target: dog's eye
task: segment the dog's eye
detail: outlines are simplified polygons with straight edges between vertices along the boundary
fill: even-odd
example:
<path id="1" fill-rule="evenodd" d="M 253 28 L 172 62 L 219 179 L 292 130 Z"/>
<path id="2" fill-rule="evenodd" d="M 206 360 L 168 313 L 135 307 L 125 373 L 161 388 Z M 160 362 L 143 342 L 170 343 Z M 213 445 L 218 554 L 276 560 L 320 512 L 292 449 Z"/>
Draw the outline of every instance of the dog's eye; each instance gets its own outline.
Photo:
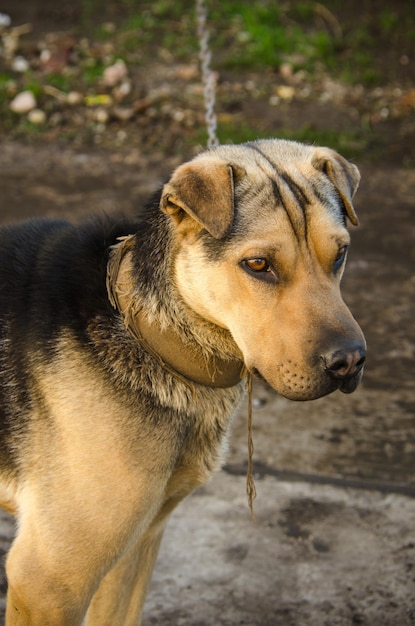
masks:
<path id="1" fill-rule="evenodd" d="M 261 258 L 256 258 L 252 259 L 246 259 L 245 263 L 248 269 L 254 272 L 263 272 L 270 271 L 270 267 L 268 263 L 265 259 Z"/>
<path id="2" fill-rule="evenodd" d="M 276 277 L 270 265 L 266 259 L 262 258 L 253 258 L 249 259 L 245 259 L 241 264 L 244 269 L 250 274 L 265 281 L 270 282 L 276 282 Z"/>
<path id="3" fill-rule="evenodd" d="M 345 259 L 347 253 L 348 247 L 347 245 L 340 247 L 334 261 L 334 272 L 336 273 L 341 267 Z"/>

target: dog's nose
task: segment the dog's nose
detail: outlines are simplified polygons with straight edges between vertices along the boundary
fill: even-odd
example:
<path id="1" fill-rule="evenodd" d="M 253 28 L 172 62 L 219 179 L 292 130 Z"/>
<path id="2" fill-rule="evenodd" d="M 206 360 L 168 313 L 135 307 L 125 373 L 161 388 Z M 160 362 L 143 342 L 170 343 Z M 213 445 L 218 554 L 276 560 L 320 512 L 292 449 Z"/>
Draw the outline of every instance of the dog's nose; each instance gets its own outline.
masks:
<path id="1" fill-rule="evenodd" d="M 365 349 L 361 346 L 348 349 L 341 349 L 325 355 L 322 358 L 325 370 L 333 377 L 340 380 L 353 377 L 359 373 L 363 366 L 365 361 L 366 355 Z"/>

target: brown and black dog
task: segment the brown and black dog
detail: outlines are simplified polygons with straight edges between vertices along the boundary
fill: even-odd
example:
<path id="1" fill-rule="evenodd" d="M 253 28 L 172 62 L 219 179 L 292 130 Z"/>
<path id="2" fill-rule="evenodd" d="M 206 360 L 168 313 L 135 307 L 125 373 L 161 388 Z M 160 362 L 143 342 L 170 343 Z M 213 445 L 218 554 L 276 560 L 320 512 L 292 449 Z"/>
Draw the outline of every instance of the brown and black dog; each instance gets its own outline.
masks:
<path id="1" fill-rule="evenodd" d="M 8 592 L 6 626 L 80 626 L 137 626 L 165 523 L 178 502 L 220 467 L 233 412 L 244 392 L 246 372 L 258 374 L 283 396 L 296 400 L 309 400 L 335 391 L 352 392 L 360 381 L 365 354 L 364 336 L 340 296 L 340 284 L 350 239 L 345 220 L 358 223 L 351 201 L 359 180 L 358 169 L 331 150 L 280 140 L 269 140 L 211 149 L 178 168 L 136 220 L 99 218 L 78 227 L 62 221 L 39 220 L 0 229 L 0 347 L 1 371 L 0 494 L 3 507 L 17 515 L 18 529 L 7 560 Z"/>

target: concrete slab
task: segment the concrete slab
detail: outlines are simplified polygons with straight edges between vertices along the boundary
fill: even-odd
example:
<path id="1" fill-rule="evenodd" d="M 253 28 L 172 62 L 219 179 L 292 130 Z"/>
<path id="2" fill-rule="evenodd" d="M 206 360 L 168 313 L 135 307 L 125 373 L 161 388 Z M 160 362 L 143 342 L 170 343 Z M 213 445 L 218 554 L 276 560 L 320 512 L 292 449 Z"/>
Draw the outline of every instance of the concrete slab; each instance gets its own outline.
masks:
<path id="1" fill-rule="evenodd" d="M 251 522 L 245 495 L 245 479 L 221 472 L 207 485 L 188 498 L 173 515 L 165 535 L 146 605 L 144 626 L 231 626 L 242 624 L 252 626 L 309 626 L 365 624 L 373 626 L 408 626 L 415 623 L 415 544 L 414 540 L 415 500 L 398 495 L 282 481 L 269 476 L 257 481 L 256 522 Z"/>

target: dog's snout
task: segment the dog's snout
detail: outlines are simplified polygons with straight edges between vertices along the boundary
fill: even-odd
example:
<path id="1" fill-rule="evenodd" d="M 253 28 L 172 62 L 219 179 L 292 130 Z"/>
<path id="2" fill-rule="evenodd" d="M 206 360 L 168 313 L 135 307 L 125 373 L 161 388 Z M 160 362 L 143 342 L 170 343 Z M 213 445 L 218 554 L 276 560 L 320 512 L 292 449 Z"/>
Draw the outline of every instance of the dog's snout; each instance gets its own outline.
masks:
<path id="1" fill-rule="evenodd" d="M 333 352 L 322 357 L 325 370 L 334 378 L 341 380 L 355 376 L 360 372 L 363 367 L 366 356 L 366 350 L 361 346 L 355 347 L 348 349 L 341 349 Z"/>

